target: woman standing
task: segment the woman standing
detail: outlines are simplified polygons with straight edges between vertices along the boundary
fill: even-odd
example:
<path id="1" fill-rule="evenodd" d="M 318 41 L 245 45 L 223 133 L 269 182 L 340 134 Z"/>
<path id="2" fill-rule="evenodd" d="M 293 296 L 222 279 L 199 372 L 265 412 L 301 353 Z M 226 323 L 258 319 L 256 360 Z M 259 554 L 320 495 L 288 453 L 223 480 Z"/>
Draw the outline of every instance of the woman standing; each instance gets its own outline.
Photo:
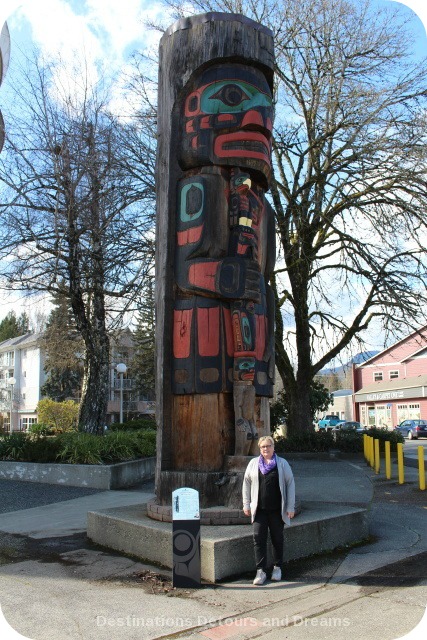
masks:
<path id="1" fill-rule="evenodd" d="M 274 451 L 274 439 L 268 435 L 259 439 L 260 456 L 251 460 L 248 465 L 245 473 L 242 492 L 243 496 L 243 508 L 245 515 L 250 516 L 253 526 L 254 547 L 257 572 L 253 585 L 263 585 L 267 578 L 266 572 L 267 554 L 267 538 L 269 529 L 273 548 L 274 563 L 271 580 L 280 581 L 283 556 L 283 523 L 290 525 L 290 519 L 294 517 L 295 505 L 295 487 L 293 475 L 291 468 L 287 461 L 282 458 L 277 457 Z"/>

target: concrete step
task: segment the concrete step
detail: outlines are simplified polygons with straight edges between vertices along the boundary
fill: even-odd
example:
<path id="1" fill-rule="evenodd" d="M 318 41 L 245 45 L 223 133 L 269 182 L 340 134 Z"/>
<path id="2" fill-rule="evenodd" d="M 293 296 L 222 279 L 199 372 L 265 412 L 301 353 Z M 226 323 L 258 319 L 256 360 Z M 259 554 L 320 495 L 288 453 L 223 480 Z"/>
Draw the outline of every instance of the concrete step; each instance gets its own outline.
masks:
<path id="1" fill-rule="evenodd" d="M 146 505 L 132 505 L 123 507 L 88 512 L 88 537 L 98 544 L 164 567 L 172 568 L 172 524 L 149 519 L 147 515 Z M 284 527 L 284 561 L 306 557 L 369 539 L 367 509 L 327 503 L 311 502 L 303 502 L 301 512 L 292 522 L 291 527 Z M 256 570 L 253 549 L 252 525 L 211 526 L 201 525 L 201 573 L 202 579 L 212 583 L 247 572 Z"/>

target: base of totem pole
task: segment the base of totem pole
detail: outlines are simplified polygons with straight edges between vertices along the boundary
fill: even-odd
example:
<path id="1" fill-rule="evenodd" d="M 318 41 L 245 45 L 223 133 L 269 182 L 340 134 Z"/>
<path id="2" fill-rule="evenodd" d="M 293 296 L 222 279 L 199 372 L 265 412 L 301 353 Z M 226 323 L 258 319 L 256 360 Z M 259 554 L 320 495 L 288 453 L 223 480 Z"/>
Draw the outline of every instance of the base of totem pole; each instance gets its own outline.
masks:
<path id="1" fill-rule="evenodd" d="M 226 507 L 232 510 L 242 509 L 242 486 L 244 473 L 247 465 L 253 456 L 225 456 L 223 469 L 219 471 L 161 471 L 160 480 L 156 489 L 157 500 L 156 504 L 163 507 L 171 505 L 172 492 L 181 487 L 189 487 L 197 490 L 199 493 L 200 509 L 215 507 Z M 149 516 L 159 520 L 156 516 L 149 511 Z"/>
<path id="2" fill-rule="evenodd" d="M 199 494 L 201 524 L 208 525 L 229 525 L 250 524 L 250 518 L 244 515 L 242 508 L 242 487 L 245 470 L 253 456 L 225 456 L 223 470 L 216 472 L 166 471 L 161 472 L 161 479 L 160 486 L 157 491 L 157 497 L 147 503 L 147 516 L 155 520 L 172 523 L 172 511 L 171 500 L 172 492 L 181 487 L 189 487 L 197 490 Z M 301 512 L 301 504 L 297 499 L 295 510 L 296 515 Z"/>

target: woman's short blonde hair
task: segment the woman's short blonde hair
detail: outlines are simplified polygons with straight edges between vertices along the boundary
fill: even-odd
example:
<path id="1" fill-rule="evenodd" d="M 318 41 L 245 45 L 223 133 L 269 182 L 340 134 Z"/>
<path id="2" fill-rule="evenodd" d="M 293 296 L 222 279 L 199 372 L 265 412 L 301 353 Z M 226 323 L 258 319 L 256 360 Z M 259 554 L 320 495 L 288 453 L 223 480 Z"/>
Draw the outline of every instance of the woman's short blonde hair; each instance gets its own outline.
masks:
<path id="1" fill-rule="evenodd" d="M 272 437 L 270 436 L 263 436 L 259 438 L 258 443 L 258 447 L 262 447 L 260 446 L 264 443 L 268 443 L 274 446 L 274 441 Z"/>

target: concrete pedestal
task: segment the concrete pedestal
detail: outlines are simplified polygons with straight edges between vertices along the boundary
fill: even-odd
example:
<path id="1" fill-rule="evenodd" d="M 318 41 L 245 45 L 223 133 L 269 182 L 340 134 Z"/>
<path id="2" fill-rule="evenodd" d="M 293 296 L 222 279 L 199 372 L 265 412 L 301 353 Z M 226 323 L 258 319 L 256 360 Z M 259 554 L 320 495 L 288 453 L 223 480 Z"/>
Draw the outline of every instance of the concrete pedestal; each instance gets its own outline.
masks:
<path id="1" fill-rule="evenodd" d="M 91 512 L 88 513 L 88 537 L 96 543 L 131 555 L 154 564 L 172 568 L 172 524 L 153 520 L 146 516 L 146 505 L 138 505 Z M 338 505 L 303 502 L 301 512 L 284 531 L 284 561 L 301 558 L 334 549 L 343 545 L 362 541 L 368 537 L 367 509 Z M 231 525 L 227 526 L 201 526 L 201 578 L 213 583 L 232 576 L 255 570 L 251 525 Z"/>

